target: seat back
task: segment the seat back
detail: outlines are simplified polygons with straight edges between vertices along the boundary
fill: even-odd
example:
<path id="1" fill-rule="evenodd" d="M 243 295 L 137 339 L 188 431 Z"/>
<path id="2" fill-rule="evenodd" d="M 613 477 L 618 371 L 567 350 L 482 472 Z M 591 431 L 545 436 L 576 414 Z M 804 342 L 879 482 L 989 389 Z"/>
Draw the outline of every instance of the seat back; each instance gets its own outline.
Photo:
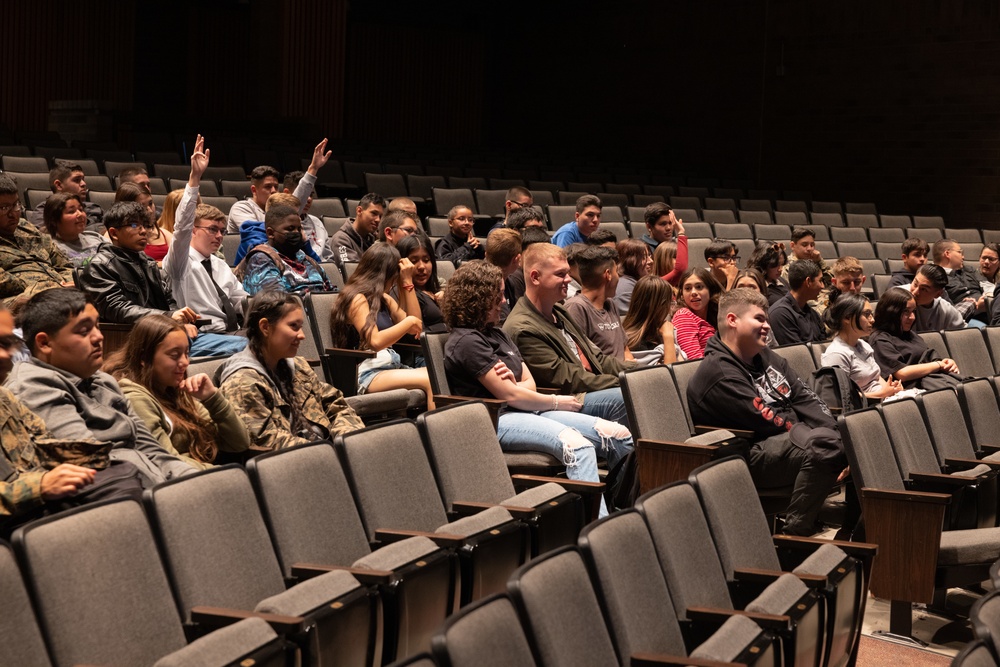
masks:
<path id="1" fill-rule="evenodd" d="M 976 637 L 992 646 L 995 651 L 1000 648 L 1000 591 L 992 591 L 975 602 L 970 611 L 970 618 Z"/>
<path id="2" fill-rule="evenodd" d="M 204 373 L 212 379 L 213 383 L 217 385 L 217 374 L 219 369 L 226 361 L 230 357 L 208 357 L 201 360 L 190 363 L 187 370 L 187 376 L 192 377 L 200 373 Z"/>
<path id="3" fill-rule="evenodd" d="M 302 445 L 257 456 L 248 462 L 247 469 L 284 575 L 290 579 L 292 565 L 299 563 L 318 563 L 347 566 L 370 553 L 370 547 L 340 461 L 329 443 L 320 442 Z"/>
<path id="4" fill-rule="evenodd" d="M 966 376 L 986 377 L 994 374 L 993 365 L 985 339 L 981 330 L 973 327 L 963 329 L 943 331 L 943 336 L 950 358 L 954 359 L 962 374 Z"/>
<path id="5" fill-rule="evenodd" d="M 680 442 L 687 440 L 693 432 L 685 415 L 686 411 L 669 367 L 661 365 L 624 372 L 619 375 L 621 388 L 628 413 L 630 429 L 635 440 L 639 438 Z"/>
<path id="6" fill-rule="evenodd" d="M 706 606 L 732 610 L 732 604 L 721 563 L 712 540 L 712 536 L 695 491 L 688 482 L 677 482 L 645 494 L 636 501 L 636 508 L 643 517 L 654 543 L 660 567 L 665 577 L 677 617 L 687 620 L 687 609 L 692 606 Z"/>
<path id="7" fill-rule="evenodd" d="M 672 375 L 683 407 L 683 411 L 689 427 L 689 433 L 695 433 L 695 426 L 692 419 L 687 396 L 687 388 L 699 365 L 702 360 L 692 360 L 687 362 L 671 364 L 669 368 Z"/>
<path id="8" fill-rule="evenodd" d="M 893 451 L 891 442 L 881 414 L 877 408 L 870 408 L 841 415 L 838 419 L 838 425 L 845 447 L 857 488 L 870 488 L 903 491 L 905 487 Z"/>
<path id="9" fill-rule="evenodd" d="M 29 667 L 51 667 L 44 641 L 21 574 L 10 547 L 4 543 L 0 543 L 0 597 L 4 602 L 4 612 L 0 619 L 0 638 L 3 648 L 5 664 Z"/>
<path id="10" fill-rule="evenodd" d="M 933 444 L 922 419 L 920 408 L 913 399 L 891 401 L 880 407 L 883 415 L 900 471 L 904 478 L 909 478 L 912 473 L 941 473 L 941 468 Z"/>
<path id="11" fill-rule="evenodd" d="M 948 349 L 940 332 L 936 331 L 926 331 L 924 332 L 920 332 L 919 334 L 929 348 L 932 349 L 937 356 L 943 358 L 949 356 Z"/>
<path id="12" fill-rule="evenodd" d="M 163 559 L 185 622 L 190 620 L 191 607 L 202 605 L 252 610 L 259 601 L 285 590 L 282 574 L 247 474 L 235 465 L 210 469 L 161 484 L 145 493 L 144 501 L 162 549 Z"/>
<path id="13" fill-rule="evenodd" d="M 508 588 L 542 664 L 548 667 L 577 667 L 581 665 L 617 665 L 618 660 L 595 593 L 580 554 L 574 548 L 566 547 L 536 558 L 513 574 L 508 584 Z"/>
<path id="14" fill-rule="evenodd" d="M 446 507 L 451 507 L 454 501 L 462 500 L 497 504 L 514 496 L 515 492 L 496 433 L 485 405 L 477 401 L 457 404 L 421 414 L 416 420 L 423 439 L 423 443 L 436 475 L 439 488 Z"/>
<path id="15" fill-rule="evenodd" d="M 802 343 L 794 344 L 777 347 L 773 351 L 786 360 L 791 368 L 804 382 L 808 383 L 809 379 L 817 368 L 811 352 L 806 344 Z"/>
<path id="16" fill-rule="evenodd" d="M 745 460 L 740 457 L 728 457 L 704 465 L 694 470 L 688 479 L 698 496 L 712 535 L 720 561 L 727 578 L 732 580 L 734 570 L 738 568 L 750 568 L 780 571 L 781 567 L 774 548 L 769 526 Z"/>
<path id="17" fill-rule="evenodd" d="M 419 432 L 412 421 L 397 420 L 338 437 L 336 442 L 343 454 L 351 487 L 369 539 L 373 540 L 377 529 L 390 529 L 432 531 L 447 523 L 447 518 L 432 470 L 423 448 Z"/>
<path id="18" fill-rule="evenodd" d="M 444 348 L 449 335 L 448 331 L 438 333 L 426 333 L 421 336 L 421 343 L 432 390 L 435 394 L 450 394 L 451 392 L 444 363 L 445 357 Z"/>
<path id="19" fill-rule="evenodd" d="M 963 382 L 958 388 L 960 402 L 973 445 L 978 449 L 984 444 L 993 444 L 1000 441 L 1000 408 L 998 404 L 994 386 L 989 378 L 978 378 Z"/>
<path id="20" fill-rule="evenodd" d="M 484 215 L 497 216 L 505 216 L 506 190 L 500 189 L 494 189 L 490 190 L 482 189 L 475 189 L 475 195 L 480 213 Z"/>
<path id="21" fill-rule="evenodd" d="M 993 374 L 1000 375 L 1000 326 L 989 326 L 984 329 L 986 338 L 993 362 Z"/>
<path id="22" fill-rule="evenodd" d="M 936 451 L 939 464 L 943 465 L 946 458 L 959 458 L 970 459 L 975 458 L 975 447 L 970 437 L 960 405 L 957 394 L 950 389 L 942 389 L 917 396 L 916 401 L 924 418 L 924 426 L 928 432 Z"/>
<path id="23" fill-rule="evenodd" d="M 682 656 L 687 654 L 666 581 L 662 574 L 653 542 L 642 516 L 636 510 L 628 509 L 614 514 L 587 527 L 579 537 L 579 547 L 590 572 L 622 665 L 629 664 L 629 658 L 633 653 L 642 652 Z M 629 557 L 622 559 L 622 553 L 627 553 Z"/>
<path id="24" fill-rule="evenodd" d="M 16 531 L 13 540 L 55 665 L 89 664 L 126 665 L 152 664 L 159 658 L 185 646 L 186 641 L 168 581 L 147 519 L 140 504 L 129 500 L 96 504 L 62 513 L 27 525 Z M 33 660 L 8 662 L 8 646 L 4 644 L 4 664 L 30 664 L 44 656 L 44 649 Z M 4 616 L 12 614 L 18 602 L 4 596 Z"/>
<path id="25" fill-rule="evenodd" d="M 467 188 L 454 188 L 450 189 L 438 188 L 432 189 L 435 206 L 435 211 L 438 215 L 442 215 L 446 216 L 449 210 L 455 206 L 460 205 L 468 207 L 474 214 L 478 213 L 474 197 L 471 189 Z"/>
<path id="26" fill-rule="evenodd" d="M 536 665 L 524 630 L 513 605 L 507 596 L 498 594 L 467 606 L 449 618 L 432 641 L 432 650 L 438 663 L 452 667 L 532 667 Z"/>

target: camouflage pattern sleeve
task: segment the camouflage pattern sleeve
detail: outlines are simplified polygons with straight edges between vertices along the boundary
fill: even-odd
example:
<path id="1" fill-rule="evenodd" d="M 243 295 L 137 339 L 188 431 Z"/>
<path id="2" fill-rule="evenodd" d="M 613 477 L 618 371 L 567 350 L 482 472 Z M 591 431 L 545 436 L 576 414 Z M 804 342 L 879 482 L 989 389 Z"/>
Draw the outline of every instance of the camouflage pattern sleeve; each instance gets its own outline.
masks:
<path id="1" fill-rule="evenodd" d="M 41 237 L 44 250 L 47 252 L 51 264 L 63 277 L 65 282 L 73 283 L 73 273 L 74 265 L 63 252 L 48 235 L 42 235 Z"/>
<path id="2" fill-rule="evenodd" d="M 291 434 L 288 416 L 288 407 L 277 391 L 264 380 L 253 369 L 240 369 L 224 381 L 220 389 L 241 418 L 250 437 L 251 449 L 259 451 L 267 451 L 289 447 L 309 441 Z"/>
<path id="3" fill-rule="evenodd" d="M 364 428 L 364 423 L 354 410 L 347 404 L 341 391 L 335 387 L 322 381 L 315 373 L 303 357 L 295 357 L 295 381 L 298 395 L 302 395 L 304 416 L 311 422 L 321 424 L 329 424 L 328 429 L 332 437 L 339 434 L 347 433 Z M 298 388 L 307 388 L 312 398 L 306 397 L 306 392 L 299 393 Z M 321 414 L 315 414 L 318 410 Z M 318 405 L 315 399 L 318 398 Z"/>

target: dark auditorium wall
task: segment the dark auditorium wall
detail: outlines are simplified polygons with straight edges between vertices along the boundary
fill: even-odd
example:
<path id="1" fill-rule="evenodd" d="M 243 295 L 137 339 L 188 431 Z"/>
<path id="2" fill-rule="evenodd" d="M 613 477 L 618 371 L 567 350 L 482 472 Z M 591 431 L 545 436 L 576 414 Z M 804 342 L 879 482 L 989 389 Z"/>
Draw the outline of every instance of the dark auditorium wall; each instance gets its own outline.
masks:
<path id="1" fill-rule="evenodd" d="M 398 150 L 416 156 L 457 151 L 489 159 L 502 154 L 517 162 L 567 162 L 584 172 L 594 163 L 609 162 L 622 170 L 637 163 L 678 173 L 755 182 L 764 187 L 813 190 L 815 197 L 878 201 L 884 212 L 940 213 L 951 223 L 1000 226 L 1000 6 L 993 0 L 680 0 L 654 3 L 609 3 L 605 1 L 472 3 L 452 0 L 430 3 L 378 0 L 178 0 L 168 4 L 104 0 L 84 4 L 37 0 L 0 2 L 0 21 L 16 28 L 0 46 L 11 77 L 0 101 L 0 122 L 17 131 L 46 129 L 49 100 L 105 100 L 113 106 L 120 139 L 128 146 L 130 129 L 249 133 L 262 126 L 268 134 L 326 134 L 337 141 L 387 156 Z"/>

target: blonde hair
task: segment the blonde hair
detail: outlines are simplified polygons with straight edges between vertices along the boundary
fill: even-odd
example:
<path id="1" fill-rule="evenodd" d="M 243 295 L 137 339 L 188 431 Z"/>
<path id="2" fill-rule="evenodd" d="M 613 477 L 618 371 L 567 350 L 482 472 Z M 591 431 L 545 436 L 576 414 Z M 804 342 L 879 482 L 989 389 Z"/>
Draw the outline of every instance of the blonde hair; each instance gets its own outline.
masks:
<path id="1" fill-rule="evenodd" d="M 669 273 L 673 270 L 676 260 L 677 246 L 676 242 L 670 241 L 660 242 L 653 254 L 653 272 L 658 276 L 663 276 Z"/>
<path id="2" fill-rule="evenodd" d="M 835 277 L 844 274 L 850 274 L 855 275 L 863 273 L 863 266 L 857 258 L 850 256 L 845 256 L 837 259 L 832 268 L 832 271 Z"/>
<path id="3" fill-rule="evenodd" d="M 272 206 L 281 205 L 288 206 L 298 211 L 301 205 L 300 199 L 292 194 L 279 192 L 269 196 L 265 204 L 265 211 L 269 210 Z"/>
<path id="4" fill-rule="evenodd" d="M 173 232 L 175 223 L 176 210 L 184 194 L 184 189 L 176 189 L 167 194 L 162 209 L 162 213 L 157 223 L 159 227 L 168 231 Z"/>

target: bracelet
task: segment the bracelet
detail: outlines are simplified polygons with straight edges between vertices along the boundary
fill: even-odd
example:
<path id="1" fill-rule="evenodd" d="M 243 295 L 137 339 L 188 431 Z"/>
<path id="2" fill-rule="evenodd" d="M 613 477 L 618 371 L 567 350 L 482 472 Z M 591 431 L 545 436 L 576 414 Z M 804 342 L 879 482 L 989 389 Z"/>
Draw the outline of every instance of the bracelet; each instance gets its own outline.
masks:
<path id="1" fill-rule="evenodd" d="M 402 286 L 404 290 L 409 291 L 413 291 L 414 289 L 414 284 L 405 284 L 405 282 Z"/>
<path id="2" fill-rule="evenodd" d="M 552 410 L 554 411 L 558 410 L 558 396 L 553 394 L 552 399 Z"/>

